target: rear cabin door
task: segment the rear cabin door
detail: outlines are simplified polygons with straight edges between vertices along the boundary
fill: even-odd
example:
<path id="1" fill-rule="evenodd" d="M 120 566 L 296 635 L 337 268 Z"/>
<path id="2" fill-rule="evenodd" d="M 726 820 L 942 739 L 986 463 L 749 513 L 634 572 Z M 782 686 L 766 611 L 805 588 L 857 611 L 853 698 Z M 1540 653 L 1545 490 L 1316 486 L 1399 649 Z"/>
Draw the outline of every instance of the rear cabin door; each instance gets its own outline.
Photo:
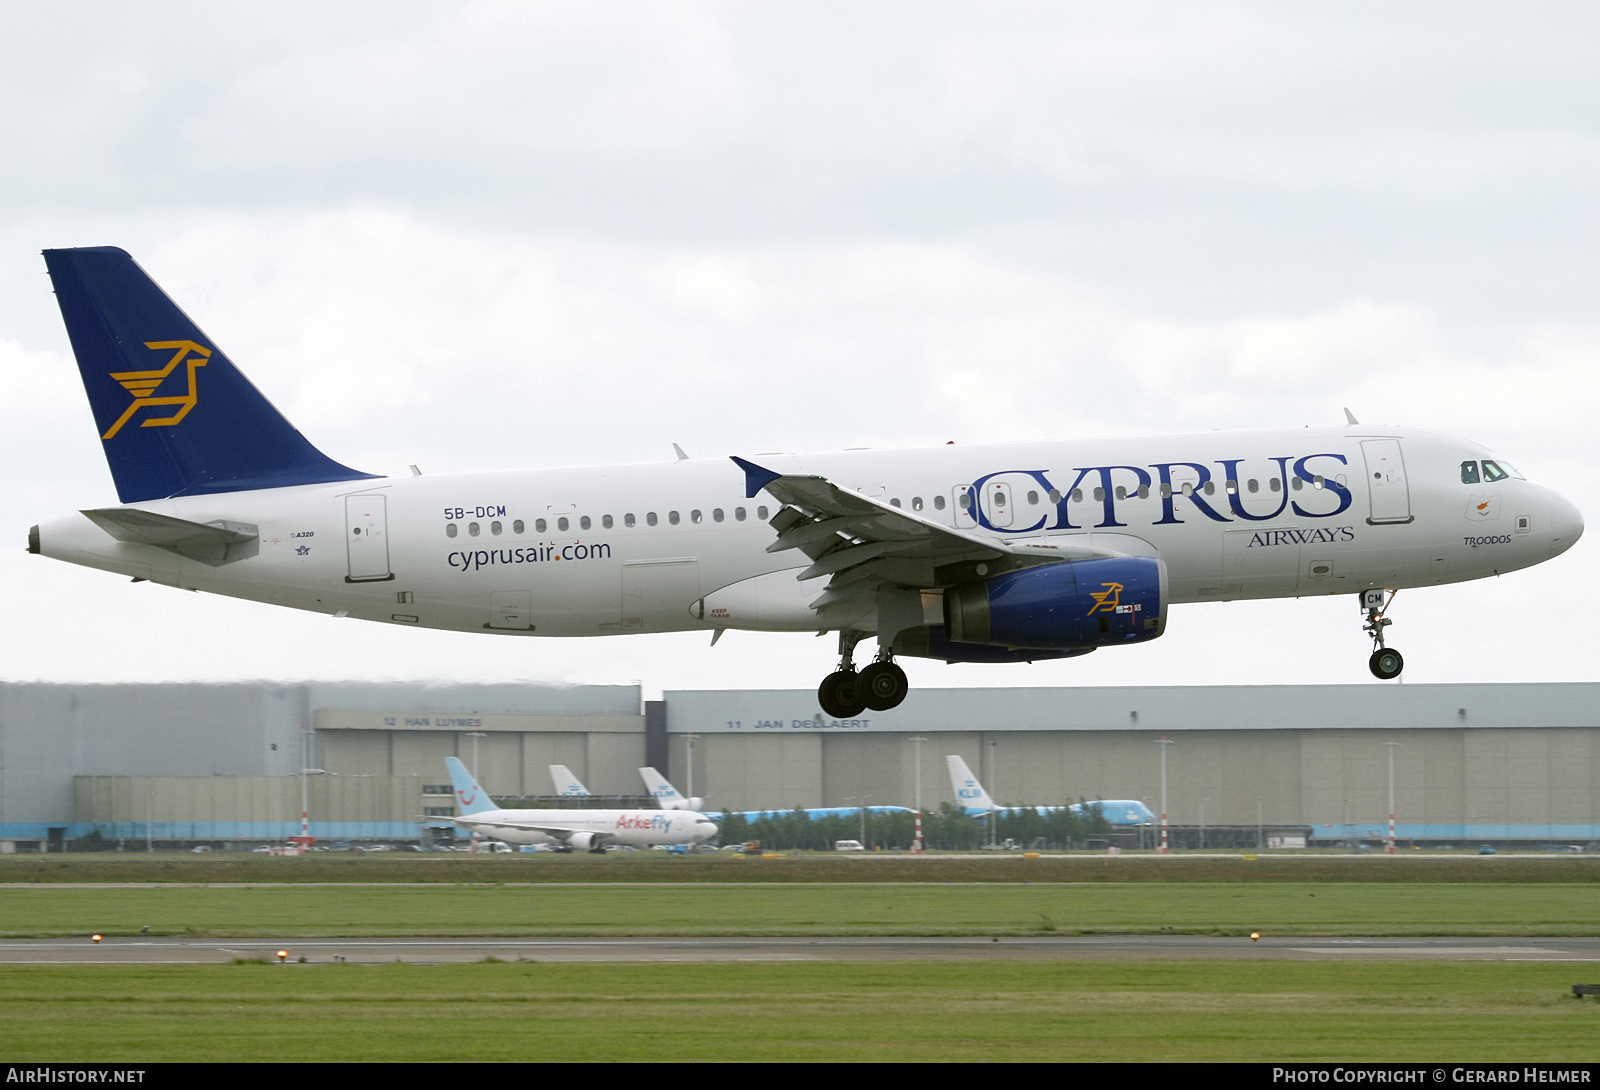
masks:
<path id="1" fill-rule="evenodd" d="M 394 578 L 391 571 L 387 535 L 386 496 L 371 493 L 346 496 L 346 534 L 348 567 L 347 582 L 389 581 Z"/>

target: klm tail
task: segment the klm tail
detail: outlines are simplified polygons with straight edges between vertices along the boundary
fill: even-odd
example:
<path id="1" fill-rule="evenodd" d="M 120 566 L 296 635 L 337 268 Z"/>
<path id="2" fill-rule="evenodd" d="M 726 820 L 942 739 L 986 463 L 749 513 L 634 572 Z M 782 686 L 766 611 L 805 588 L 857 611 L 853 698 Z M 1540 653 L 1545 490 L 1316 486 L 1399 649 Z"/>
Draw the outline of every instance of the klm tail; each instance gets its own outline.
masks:
<path id="1" fill-rule="evenodd" d="M 999 809 L 983 786 L 978 781 L 962 757 L 955 755 L 947 755 L 947 763 L 953 790 L 958 803 L 970 815 L 983 815 Z"/>
<path id="2" fill-rule="evenodd" d="M 566 765 L 551 764 L 549 769 L 558 797 L 587 797 L 591 794 L 586 788 L 573 774 Z"/>
<path id="3" fill-rule="evenodd" d="M 699 812 L 704 801 L 700 798 L 685 798 L 655 768 L 643 767 L 639 771 L 649 792 L 657 801 L 658 806 L 664 810 L 685 810 Z"/>
<path id="4" fill-rule="evenodd" d="M 372 478 L 333 461 L 310 444 L 122 249 L 111 247 L 46 250 L 44 256 L 120 499 L 125 503 L 170 497 Z"/>
<path id="5" fill-rule="evenodd" d="M 458 759 L 452 756 L 445 758 L 450 777 L 454 795 L 462 816 L 498 809 L 494 801 L 490 799 L 472 775 Z"/>

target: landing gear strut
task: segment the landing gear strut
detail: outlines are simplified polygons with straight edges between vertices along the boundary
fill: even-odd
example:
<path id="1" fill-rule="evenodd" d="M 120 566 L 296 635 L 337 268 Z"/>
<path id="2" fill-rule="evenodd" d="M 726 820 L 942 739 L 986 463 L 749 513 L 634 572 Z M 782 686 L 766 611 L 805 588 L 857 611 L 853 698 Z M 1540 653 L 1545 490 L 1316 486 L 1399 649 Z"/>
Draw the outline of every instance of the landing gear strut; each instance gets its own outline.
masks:
<path id="1" fill-rule="evenodd" d="M 818 699 L 823 712 L 834 718 L 855 718 L 866 708 L 867 704 L 861 682 L 853 661 L 853 650 L 864 634 L 851 630 L 840 630 L 839 637 L 840 662 L 837 669 L 824 678 L 818 690 Z"/>
<path id="2" fill-rule="evenodd" d="M 1367 618 L 1362 628 L 1373 641 L 1374 650 L 1369 659 L 1369 669 L 1374 676 L 1385 681 L 1398 677 L 1403 670 L 1404 662 L 1402 655 L 1396 650 L 1385 647 L 1384 629 L 1393 622 L 1384 616 L 1398 591 L 1387 592 L 1380 589 L 1361 591 L 1361 603 Z"/>
<path id="3" fill-rule="evenodd" d="M 908 693 L 909 683 L 903 669 L 893 662 L 892 654 L 887 647 L 881 648 L 875 660 L 858 673 L 853 662 L 853 650 L 864 634 L 844 629 L 839 635 L 840 662 L 838 668 L 824 679 L 818 690 L 819 703 L 825 713 L 835 718 L 855 718 L 864 710 L 886 711 L 899 705 Z"/>

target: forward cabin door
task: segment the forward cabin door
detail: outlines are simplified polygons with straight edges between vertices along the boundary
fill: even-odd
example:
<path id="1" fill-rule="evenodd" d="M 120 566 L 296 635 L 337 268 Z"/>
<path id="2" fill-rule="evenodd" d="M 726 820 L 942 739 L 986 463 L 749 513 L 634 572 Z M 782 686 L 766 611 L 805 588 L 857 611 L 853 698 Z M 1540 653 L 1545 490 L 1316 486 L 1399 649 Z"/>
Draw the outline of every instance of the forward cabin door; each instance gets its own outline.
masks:
<path id="1" fill-rule="evenodd" d="M 1372 524 L 1392 524 L 1407 523 L 1412 520 L 1405 469 L 1399 441 L 1394 439 L 1362 440 L 1361 445 L 1364 457 L 1371 510 L 1367 521 Z"/>
<path id="2" fill-rule="evenodd" d="M 395 578 L 391 572 L 387 535 L 386 496 L 368 493 L 346 496 L 346 535 L 348 566 L 347 582 L 383 581 Z"/>

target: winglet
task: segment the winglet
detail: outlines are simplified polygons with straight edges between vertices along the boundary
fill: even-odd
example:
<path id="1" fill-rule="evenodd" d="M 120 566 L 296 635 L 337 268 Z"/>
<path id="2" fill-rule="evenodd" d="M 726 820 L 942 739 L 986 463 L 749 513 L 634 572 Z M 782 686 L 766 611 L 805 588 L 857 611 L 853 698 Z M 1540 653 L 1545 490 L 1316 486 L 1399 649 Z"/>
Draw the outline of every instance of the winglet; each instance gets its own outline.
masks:
<path id="1" fill-rule="evenodd" d="M 746 498 L 753 498 L 767 485 L 780 478 L 782 474 L 766 469 L 744 459 L 731 455 L 731 460 L 744 471 L 746 478 Z"/>

